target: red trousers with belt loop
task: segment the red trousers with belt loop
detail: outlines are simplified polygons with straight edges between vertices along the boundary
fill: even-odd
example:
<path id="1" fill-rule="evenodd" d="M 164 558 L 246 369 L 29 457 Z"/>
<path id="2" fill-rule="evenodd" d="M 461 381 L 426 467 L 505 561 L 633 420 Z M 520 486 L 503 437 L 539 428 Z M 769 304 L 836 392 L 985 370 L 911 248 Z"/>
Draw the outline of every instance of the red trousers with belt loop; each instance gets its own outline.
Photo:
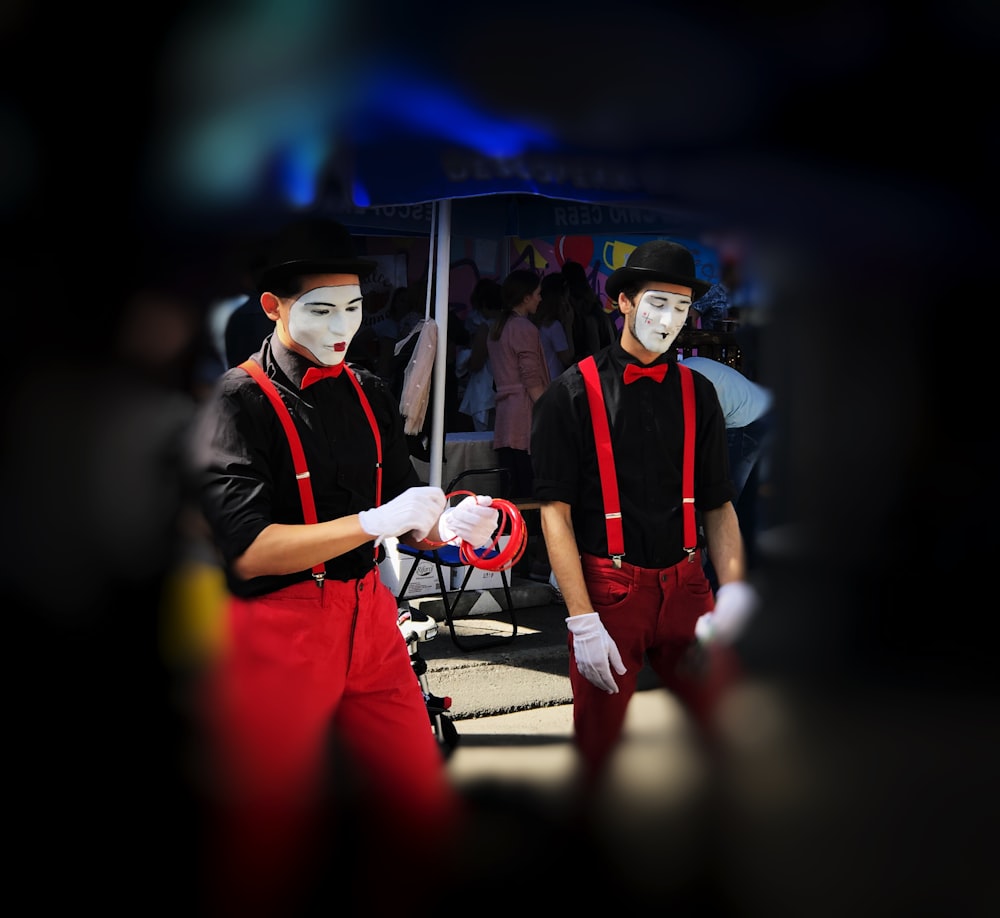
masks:
<path id="1" fill-rule="evenodd" d="M 458 825 L 460 805 L 432 730 L 423 696 L 397 623 L 397 602 L 374 570 L 362 579 L 347 582 L 327 580 L 321 588 L 312 580 L 254 599 L 232 598 L 228 611 L 228 643 L 207 685 L 206 706 L 216 780 L 207 855 L 208 891 L 219 913 L 266 914 L 288 912 L 319 875 L 337 869 L 327 861 L 331 850 L 349 852 L 352 878 L 370 868 L 376 877 L 399 851 L 448 841 Z M 346 751 L 346 760 L 331 754 L 332 746 Z M 338 901 L 345 905 L 345 887 Z"/>
<path id="2" fill-rule="evenodd" d="M 620 692 L 611 695 L 593 685 L 579 673 L 573 652 L 573 635 L 569 634 L 570 664 L 569 670 L 573 697 L 574 740 L 583 760 L 586 777 L 593 780 L 602 774 L 621 737 L 628 705 L 636 689 L 637 678 L 646 660 L 666 688 L 677 694 L 686 705 L 700 701 L 692 696 L 695 685 L 683 674 L 681 664 L 693 646 L 697 618 L 714 609 L 714 596 L 703 569 L 698 551 L 690 558 L 662 570 L 642 568 L 623 562 L 618 570 L 610 558 L 582 555 L 583 572 L 593 607 L 618 648 L 627 671 L 622 677 L 613 672 Z"/>

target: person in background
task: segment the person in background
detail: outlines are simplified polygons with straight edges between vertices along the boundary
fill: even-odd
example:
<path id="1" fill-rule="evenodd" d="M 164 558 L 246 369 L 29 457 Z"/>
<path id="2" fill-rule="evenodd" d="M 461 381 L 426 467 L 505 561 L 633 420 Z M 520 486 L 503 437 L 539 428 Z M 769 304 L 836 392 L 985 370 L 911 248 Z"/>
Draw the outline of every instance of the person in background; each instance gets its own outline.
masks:
<path id="1" fill-rule="evenodd" d="M 494 444 L 499 464 L 510 471 L 512 498 L 532 497 L 533 491 L 533 475 L 531 457 L 532 408 L 550 382 L 539 331 L 532 318 L 540 301 L 540 279 L 534 271 L 519 268 L 507 275 L 502 284 L 502 311 L 487 337 L 488 353 L 495 380 L 496 402 Z M 523 512 L 528 535 L 528 546 L 517 570 L 541 581 L 548 581 L 549 567 L 544 557 L 544 543 L 541 537 L 541 525 L 537 510 Z"/>
<path id="2" fill-rule="evenodd" d="M 576 360 L 594 353 L 618 339 L 618 332 L 610 316 L 605 310 L 600 298 L 591 286 L 582 263 L 569 260 L 562 264 L 561 272 L 566 281 L 568 298 L 574 310 L 573 340 Z"/>
<path id="3" fill-rule="evenodd" d="M 706 294 L 697 301 L 691 308 L 697 317 L 697 328 L 706 331 L 724 331 L 723 321 L 728 317 L 730 307 L 728 290 L 724 282 L 720 280 L 712 285 Z"/>
<path id="4" fill-rule="evenodd" d="M 707 377 L 679 368 L 672 348 L 693 304 L 709 287 L 696 276 L 693 256 L 685 247 L 669 241 L 655 240 L 641 244 L 607 281 L 607 294 L 626 318 L 620 340 L 568 369 L 546 389 L 534 405 L 531 439 L 535 497 L 541 501 L 542 524 L 549 559 L 566 607 L 575 744 L 580 754 L 585 793 L 600 785 L 620 737 L 639 673 L 646 660 L 664 685 L 703 714 L 703 699 L 683 669 L 699 639 L 729 641 L 737 637 L 756 604 L 756 591 L 746 582 L 744 552 L 734 507 L 735 489 L 729 477 L 724 418 L 715 390 Z M 722 584 L 714 596 L 699 558 L 706 549 Z M 607 492 L 605 482 L 616 482 L 615 495 Z M 700 514 L 704 539 L 698 537 L 697 518 Z"/>
<path id="5" fill-rule="evenodd" d="M 469 336 L 469 352 L 467 363 L 468 377 L 465 390 L 458 410 L 472 419 L 473 429 L 477 431 L 493 431 L 496 401 L 493 372 L 489 360 L 487 341 L 490 329 L 502 312 L 502 297 L 501 284 L 492 278 L 479 278 L 470 295 L 470 310 L 464 324 Z"/>
<path id="6" fill-rule="evenodd" d="M 228 369 L 235 366 L 257 351 L 265 337 L 274 330 L 274 324 L 263 311 L 256 296 L 248 295 L 244 302 L 231 312 L 226 322 L 224 334 L 225 350 L 225 357 Z"/>
<path id="7" fill-rule="evenodd" d="M 471 352 L 469 334 L 464 323 L 455 309 L 450 309 L 447 329 L 444 413 L 445 431 L 463 432 L 473 430 L 473 425 L 470 417 L 459 410 L 468 382 L 469 375 L 468 366 L 469 357 Z M 433 398 L 433 384 L 431 392 Z"/>
<path id="8" fill-rule="evenodd" d="M 217 336 L 220 357 L 224 365 L 221 371 L 236 365 L 258 349 L 263 338 L 273 331 L 273 324 L 262 311 L 254 290 L 253 276 L 262 255 L 263 241 L 255 231 L 249 234 L 240 234 L 224 248 L 221 258 L 220 277 L 225 278 L 225 295 L 214 302 L 210 308 L 215 315 L 224 315 L 224 319 L 213 319 L 213 334 Z"/>
<path id="9" fill-rule="evenodd" d="M 550 382 L 538 328 L 532 320 L 540 300 L 540 280 L 536 273 L 524 268 L 509 273 L 502 284 L 501 314 L 490 330 L 487 340 L 488 355 L 494 376 L 496 392 L 496 413 L 494 444 L 501 465 L 510 470 L 514 497 L 524 497 L 532 495 L 532 468 L 530 456 L 530 435 L 532 419 L 532 407 Z"/>
<path id="10" fill-rule="evenodd" d="M 416 341 L 416 331 L 423 318 L 423 313 L 417 309 L 415 298 L 419 292 L 409 287 L 396 287 L 390 296 L 387 318 L 380 323 L 377 330 L 378 340 L 378 373 L 387 383 L 392 391 L 398 398 L 402 391 L 405 369 Z"/>
<path id="11" fill-rule="evenodd" d="M 414 329 L 423 317 L 423 312 L 415 298 L 420 295 L 420 288 L 398 287 L 391 293 L 389 311 L 393 332 L 397 341 L 405 339 Z"/>
<path id="12" fill-rule="evenodd" d="M 257 277 L 259 304 L 275 328 L 250 360 L 224 374 L 203 406 L 189 451 L 202 511 L 219 553 L 229 594 L 221 653 L 205 681 L 202 704 L 213 772 L 208 859 L 211 907 L 219 914 L 302 914 L 302 896 L 322 883 L 330 847 L 353 860 L 350 875 L 370 906 L 404 907 L 411 891 L 385 884 L 385 852 L 406 850 L 418 836 L 424 843 L 445 844 L 460 827 L 463 811 L 428 723 L 426 706 L 398 628 L 395 598 L 379 578 L 377 551 L 387 537 L 422 546 L 426 540 L 488 543 L 499 517 L 488 496 L 471 496 L 451 510 L 440 487 L 422 487 L 410 460 L 397 403 L 378 375 L 346 365 L 345 354 L 362 321 L 361 281 L 375 265 L 357 257 L 348 229 L 330 219 L 299 217 L 274 237 Z"/>
<path id="13" fill-rule="evenodd" d="M 746 553 L 747 570 L 752 571 L 757 565 L 756 535 L 762 522 L 759 516 L 759 495 L 768 478 L 768 456 L 772 427 L 772 394 L 770 390 L 746 377 L 738 369 L 707 357 L 690 356 L 682 359 L 683 365 L 704 375 L 713 383 L 724 415 L 728 450 L 730 476 L 736 490 L 735 506 Z M 713 589 L 718 585 L 709 561 L 706 568 Z"/>
<path id="14" fill-rule="evenodd" d="M 554 379 L 573 363 L 575 351 L 571 337 L 573 310 L 566 297 L 566 280 L 560 273 L 546 274 L 541 281 L 541 298 L 535 317 L 539 330 L 550 378 Z"/>

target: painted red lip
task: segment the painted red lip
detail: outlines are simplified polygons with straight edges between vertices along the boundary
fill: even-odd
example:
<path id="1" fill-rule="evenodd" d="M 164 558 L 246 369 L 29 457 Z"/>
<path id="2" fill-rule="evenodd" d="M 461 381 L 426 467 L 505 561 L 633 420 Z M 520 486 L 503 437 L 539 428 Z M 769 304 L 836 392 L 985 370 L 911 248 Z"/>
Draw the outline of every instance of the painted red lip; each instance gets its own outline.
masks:
<path id="1" fill-rule="evenodd" d="M 333 345 L 334 351 L 338 352 L 342 352 L 346 350 L 347 344 L 343 342 L 340 342 Z"/>

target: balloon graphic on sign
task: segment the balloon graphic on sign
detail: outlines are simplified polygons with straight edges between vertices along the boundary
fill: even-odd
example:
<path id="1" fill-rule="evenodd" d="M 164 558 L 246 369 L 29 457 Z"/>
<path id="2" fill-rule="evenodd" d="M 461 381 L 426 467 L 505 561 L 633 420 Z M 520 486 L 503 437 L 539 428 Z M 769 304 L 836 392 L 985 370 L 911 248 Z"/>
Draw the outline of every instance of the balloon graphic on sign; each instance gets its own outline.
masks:
<path id="1" fill-rule="evenodd" d="M 593 256 L 594 249 L 593 236 L 556 236 L 554 248 L 557 262 L 561 266 L 567 261 L 575 261 L 583 265 L 589 265 Z"/>

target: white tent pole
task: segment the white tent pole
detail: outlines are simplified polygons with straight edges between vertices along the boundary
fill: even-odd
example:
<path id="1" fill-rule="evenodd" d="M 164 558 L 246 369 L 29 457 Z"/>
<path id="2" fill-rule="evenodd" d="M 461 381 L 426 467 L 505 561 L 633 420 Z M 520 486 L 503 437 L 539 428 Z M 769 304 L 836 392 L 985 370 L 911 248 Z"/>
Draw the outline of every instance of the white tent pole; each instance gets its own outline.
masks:
<path id="1" fill-rule="evenodd" d="M 429 319 L 433 316 L 432 299 L 434 294 L 433 271 L 435 257 L 435 243 L 439 211 L 438 202 L 432 202 L 431 207 L 430 232 L 428 240 L 428 280 L 425 292 L 425 319 Z"/>
<path id="2" fill-rule="evenodd" d="M 434 315 L 437 326 L 437 348 L 435 356 L 429 472 L 429 485 L 442 487 L 443 450 L 445 437 L 445 397 L 447 366 L 447 345 L 451 239 L 451 200 L 442 200 L 437 203 L 436 240 L 436 262 L 434 274 L 435 306 Z"/>

